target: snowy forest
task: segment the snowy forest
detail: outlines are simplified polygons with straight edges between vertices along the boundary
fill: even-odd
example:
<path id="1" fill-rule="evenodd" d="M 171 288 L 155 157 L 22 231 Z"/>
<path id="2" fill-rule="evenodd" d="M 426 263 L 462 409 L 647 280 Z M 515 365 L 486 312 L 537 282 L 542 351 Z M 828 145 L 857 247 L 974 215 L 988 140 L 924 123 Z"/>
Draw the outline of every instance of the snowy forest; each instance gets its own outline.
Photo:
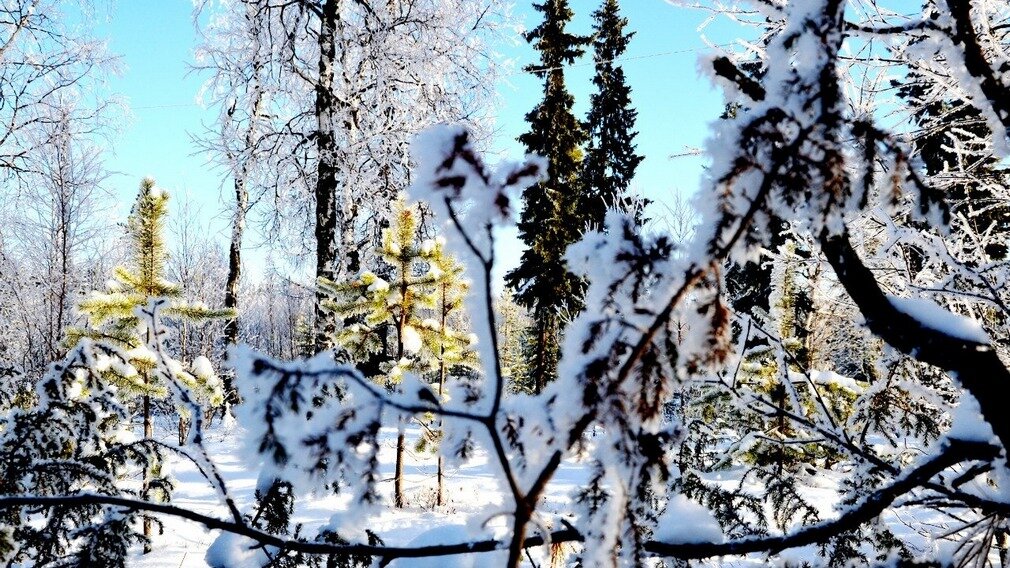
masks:
<path id="1" fill-rule="evenodd" d="M 123 181 L 109 167 L 109 147 L 121 103 L 100 87 L 118 64 L 105 38 L 80 21 L 102 2 L 0 0 L 0 561 L 8 567 L 275 567 L 938 566 L 1010 568 L 1010 6 L 1003 0 L 519 0 L 534 18 L 523 22 L 504 0 L 198 0 L 191 6 L 198 98 L 214 119 L 188 135 L 194 152 L 213 169 L 228 234 L 211 240 L 191 207 L 153 177 Z M 685 197 L 645 195 L 633 180 L 644 161 L 673 161 L 641 152 L 638 100 L 625 72 L 638 38 L 626 12 L 654 1 L 670 19 L 702 14 L 696 77 L 723 95 L 695 154 L 705 166 Z M 498 85 L 515 72 L 535 81 L 516 155 L 503 156 L 492 142 L 505 113 Z M 110 221 L 109 187 L 129 183 L 129 214 Z M 508 41 L 520 41 L 537 57 L 513 70 L 501 51 Z M 589 66 L 592 83 L 575 85 L 571 69 Z M 504 234 L 518 235 L 515 260 L 502 251 Z"/>

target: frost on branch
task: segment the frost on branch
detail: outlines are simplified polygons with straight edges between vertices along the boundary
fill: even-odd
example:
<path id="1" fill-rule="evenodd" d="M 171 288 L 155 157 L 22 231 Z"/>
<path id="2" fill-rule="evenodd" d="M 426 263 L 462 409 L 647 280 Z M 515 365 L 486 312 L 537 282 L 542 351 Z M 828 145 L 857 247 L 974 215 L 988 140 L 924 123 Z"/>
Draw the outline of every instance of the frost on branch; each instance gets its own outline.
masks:
<path id="1" fill-rule="evenodd" d="M 236 407 L 237 420 L 247 425 L 247 455 L 263 469 L 261 476 L 290 482 L 299 492 L 325 488 L 328 484 L 351 488 L 355 503 L 367 506 L 379 500 L 375 485 L 378 480 L 378 433 L 386 409 L 384 389 L 371 383 L 352 367 L 334 365 L 330 356 L 323 354 L 305 361 L 281 362 L 259 355 L 245 347 L 237 347 L 231 354 L 242 404 Z"/>
<path id="2" fill-rule="evenodd" d="M 4 464 L 0 482 L 0 496 L 66 496 L 92 494 L 141 498 L 137 490 L 123 488 L 121 477 L 150 469 L 163 460 L 163 450 L 151 440 L 136 440 L 129 432 L 129 413 L 122 403 L 118 388 L 104 376 L 111 367 L 128 368 L 132 365 L 127 354 L 114 346 L 83 339 L 62 360 L 52 364 L 36 386 L 37 403 L 30 408 L 7 407 L 0 428 L 0 463 Z M 38 564 L 71 562 L 82 566 L 99 557 L 106 566 L 125 566 L 128 546 L 145 540 L 134 522 L 140 517 L 138 511 L 100 505 L 68 506 L 52 504 L 39 507 L 6 507 L 0 517 L 0 530 L 9 531 L 15 545 L 9 556 L 15 562 L 31 561 Z M 164 476 L 148 477 L 147 493 L 151 498 L 168 493 L 172 486 Z"/>

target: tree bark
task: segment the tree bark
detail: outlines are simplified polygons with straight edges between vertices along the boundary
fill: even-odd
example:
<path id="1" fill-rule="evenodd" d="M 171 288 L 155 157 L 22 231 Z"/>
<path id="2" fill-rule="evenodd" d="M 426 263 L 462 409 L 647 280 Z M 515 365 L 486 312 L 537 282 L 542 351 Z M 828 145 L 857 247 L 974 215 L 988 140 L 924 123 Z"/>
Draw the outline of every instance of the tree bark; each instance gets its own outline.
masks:
<path id="1" fill-rule="evenodd" d="M 397 508 L 403 508 L 405 504 L 403 489 L 403 471 L 405 448 L 405 434 L 401 431 L 398 435 L 397 439 L 394 480 L 394 506 Z"/>
<path id="2" fill-rule="evenodd" d="M 143 396 L 143 427 L 145 440 L 153 438 L 153 427 L 151 413 L 151 400 L 149 395 Z M 143 534 L 146 539 L 143 550 L 145 554 L 151 552 L 152 548 L 150 543 L 150 539 L 152 534 L 152 525 L 150 517 L 145 515 L 143 519 Z M 150 488 L 149 483 L 148 473 L 145 469 L 143 481 L 142 494 L 145 500 L 149 499 L 148 492 Z M 146 386 L 150 383 L 149 378 L 145 372 L 144 380 Z"/>
<path id="3" fill-rule="evenodd" d="M 913 317 L 897 309 L 884 294 L 871 271 L 864 264 L 850 242 L 846 233 L 839 235 L 824 234 L 820 236 L 821 247 L 840 282 L 862 313 L 870 330 L 893 347 L 919 360 L 950 372 L 963 387 L 977 400 L 983 417 L 991 426 L 1004 448 L 1010 449 L 1010 422 L 1005 413 L 1006 388 L 1010 388 L 1010 373 L 991 346 L 955 337 L 927 327 Z"/>
<path id="4" fill-rule="evenodd" d="M 319 78 L 315 86 L 316 148 L 318 156 L 315 197 L 316 276 L 333 280 L 337 255 L 337 169 L 335 161 L 335 98 L 333 94 L 334 67 L 336 58 L 335 32 L 338 13 L 338 0 L 327 0 L 322 3 L 318 44 L 320 52 L 318 66 Z M 332 338 L 336 330 L 335 316 L 323 309 L 322 302 L 326 299 L 324 293 L 317 289 L 315 307 L 315 347 L 318 352 L 332 347 Z"/>
<path id="5" fill-rule="evenodd" d="M 234 179 L 234 187 L 236 200 L 229 254 L 229 264 L 225 290 L 224 308 L 237 310 L 239 302 L 239 286 L 241 275 L 241 251 L 248 201 L 248 193 L 245 186 L 244 175 L 246 168 L 242 167 L 243 175 Z M 238 344 L 239 322 L 237 315 L 233 319 L 226 320 L 224 332 L 226 347 Z M 237 390 L 234 384 L 234 378 L 230 372 L 223 377 L 223 387 L 226 405 L 236 404 L 238 400 Z"/>
<path id="6" fill-rule="evenodd" d="M 441 286 L 441 313 L 440 330 L 441 334 L 440 341 L 438 399 L 440 403 L 443 399 L 444 385 L 446 374 L 445 349 L 445 342 L 447 319 L 446 309 L 447 305 L 447 290 L 448 284 L 443 282 Z M 436 506 L 444 506 L 444 458 L 439 450 L 437 468 L 437 485 Z M 442 430 L 442 425 L 443 421 L 440 417 L 438 427 L 440 433 Z"/>
<path id="7" fill-rule="evenodd" d="M 401 310 L 397 324 L 397 361 L 403 360 L 405 352 L 403 337 L 407 321 L 407 307 L 409 300 L 409 295 L 408 281 L 410 265 L 401 261 L 399 274 L 400 278 L 399 288 L 402 300 Z M 394 478 L 394 506 L 401 509 L 405 504 L 403 492 L 403 465 L 405 449 L 405 436 L 402 430 L 403 424 L 401 419 L 399 423 L 400 431 L 397 439 Z"/>

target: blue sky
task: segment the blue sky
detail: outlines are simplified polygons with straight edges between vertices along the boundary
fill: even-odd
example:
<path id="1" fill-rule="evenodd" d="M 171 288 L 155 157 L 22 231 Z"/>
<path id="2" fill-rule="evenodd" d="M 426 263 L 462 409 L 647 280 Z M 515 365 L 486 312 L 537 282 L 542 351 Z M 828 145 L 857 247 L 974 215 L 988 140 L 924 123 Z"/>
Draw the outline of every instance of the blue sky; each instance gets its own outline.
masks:
<path id="1" fill-rule="evenodd" d="M 199 206 L 212 234 L 225 243 L 228 235 L 227 218 L 220 195 L 221 174 L 207 166 L 205 157 L 197 155 L 190 137 L 213 119 L 213 113 L 194 104 L 204 77 L 189 70 L 197 40 L 192 21 L 192 4 L 187 0 L 120 0 L 111 2 L 94 32 L 108 39 L 110 51 L 122 56 L 123 74 L 109 79 L 110 89 L 126 99 L 132 114 L 114 144 L 109 166 L 119 174 L 109 184 L 117 198 L 117 214 L 126 216 L 141 177 L 149 174 L 180 199 L 189 199 Z M 698 57 L 705 49 L 696 29 L 707 14 L 674 7 L 661 0 L 624 0 L 622 8 L 636 34 L 622 63 L 633 90 L 632 99 L 638 111 L 638 151 L 645 156 L 634 182 L 637 191 L 660 203 L 677 193 L 691 194 L 697 186 L 703 163 L 699 157 L 668 158 L 686 147 L 700 147 L 706 136 L 708 124 L 722 111 L 722 99 L 696 71 Z M 523 151 L 515 139 L 524 129 L 523 116 L 536 103 L 542 88 L 537 80 L 518 71 L 525 64 L 535 60 L 535 53 L 520 39 L 515 46 L 500 46 L 501 53 L 514 61 L 516 72 L 498 87 L 501 98 L 494 149 L 516 157 Z M 577 101 L 576 112 L 582 117 L 588 106 L 593 68 L 589 55 L 566 72 L 567 82 Z M 571 0 L 576 16 L 570 29 L 577 33 L 589 33 L 598 0 Z M 539 21 L 528 2 L 516 2 L 514 13 L 530 28 Z M 516 258 L 520 248 L 507 237 L 502 256 Z"/>

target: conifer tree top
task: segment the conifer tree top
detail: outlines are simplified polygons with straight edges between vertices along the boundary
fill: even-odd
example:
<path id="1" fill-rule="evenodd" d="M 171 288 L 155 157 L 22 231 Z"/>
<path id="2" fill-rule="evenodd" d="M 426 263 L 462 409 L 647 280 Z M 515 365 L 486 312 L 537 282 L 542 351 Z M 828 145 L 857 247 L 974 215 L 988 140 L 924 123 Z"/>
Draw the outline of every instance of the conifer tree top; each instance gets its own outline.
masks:
<path id="1" fill-rule="evenodd" d="M 565 64 L 571 64 L 584 53 L 582 47 L 588 42 L 588 38 L 570 33 L 564 29 L 574 14 L 569 5 L 568 0 L 547 0 L 542 3 L 535 3 L 533 8 L 544 15 L 542 24 L 524 34 L 525 39 L 540 53 L 541 65 L 528 65 L 525 70 L 542 77 L 547 72 L 560 71 L 559 67 Z"/>
<path id="2" fill-rule="evenodd" d="M 94 291 L 78 304 L 77 310 L 88 318 L 87 329 L 69 328 L 66 333 L 68 345 L 76 345 L 83 338 L 106 342 L 124 350 L 124 356 L 133 368 L 111 368 L 105 374 L 107 380 L 126 388 L 128 393 L 163 396 L 167 393 L 162 385 L 154 384 L 145 379 L 146 372 L 153 366 L 155 359 L 149 348 L 150 340 L 145 338 L 138 310 L 146 308 L 154 301 L 161 299 L 171 300 L 161 312 L 163 317 L 200 321 L 234 317 L 234 310 L 209 308 L 202 303 L 186 303 L 181 300 L 182 287 L 165 279 L 168 250 L 163 236 L 168 210 L 169 193 L 157 187 L 153 179 L 145 178 L 141 183 L 139 192 L 127 223 L 127 228 L 132 256 L 128 265 L 116 267 L 104 292 Z M 193 369 L 187 370 L 182 365 L 174 363 L 176 378 L 200 394 L 215 407 L 223 401 L 219 381 L 209 364 L 202 357 L 192 362 Z"/>
<path id="3" fill-rule="evenodd" d="M 631 105 L 631 90 L 626 81 L 623 69 L 618 64 L 619 59 L 625 52 L 635 32 L 623 32 L 629 21 L 621 16 L 618 0 L 604 0 L 602 6 L 594 12 L 593 39 L 595 73 L 593 81 L 597 91 L 591 95 L 591 104 L 585 125 L 588 139 L 583 179 L 586 185 L 584 207 L 593 225 L 602 228 L 606 209 L 614 207 L 624 210 L 631 210 L 634 206 L 627 194 L 638 166 L 643 158 L 635 152 L 635 124 L 638 112 Z"/>

